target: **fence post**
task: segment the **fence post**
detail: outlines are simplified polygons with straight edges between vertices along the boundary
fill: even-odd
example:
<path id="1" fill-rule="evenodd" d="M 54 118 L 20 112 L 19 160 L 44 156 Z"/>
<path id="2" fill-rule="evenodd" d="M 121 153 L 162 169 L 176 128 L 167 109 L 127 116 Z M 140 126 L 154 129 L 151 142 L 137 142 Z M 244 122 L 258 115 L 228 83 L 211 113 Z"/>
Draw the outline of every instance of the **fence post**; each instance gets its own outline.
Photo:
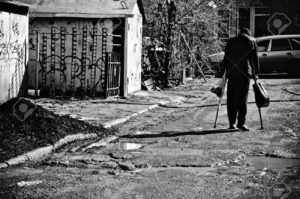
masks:
<path id="1" fill-rule="evenodd" d="M 74 68 L 76 68 L 75 57 L 77 56 L 76 52 L 77 48 L 77 28 L 75 27 L 73 27 L 72 32 L 72 47 L 71 64 L 71 83 L 70 83 L 72 90 L 72 94 L 70 95 L 74 96 L 75 94 L 76 87 L 75 82 L 76 69 Z"/>
<path id="2" fill-rule="evenodd" d="M 81 56 L 82 64 L 81 66 L 82 68 L 80 79 L 82 92 L 82 97 L 85 97 L 86 95 L 86 89 L 87 89 L 86 85 L 86 81 L 87 59 L 87 28 L 85 27 L 83 27 L 82 40 L 82 58 Z"/>
<path id="3" fill-rule="evenodd" d="M 35 72 L 35 97 L 38 97 L 38 86 L 39 84 L 38 75 L 39 71 L 38 73 L 39 56 L 39 31 L 36 31 L 36 63 L 35 67 L 36 65 Z"/>
<path id="4" fill-rule="evenodd" d="M 92 57 L 91 72 L 90 76 L 91 78 L 90 82 L 91 88 L 91 96 L 94 97 L 95 97 L 96 93 L 96 74 L 97 58 L 97 38 L 98 30 L 95 26 L 93 29 L 92 46 Z"/>
<path id="5" fill-rule="evenodd" d="M 55 61 L 56 42 L 56 31 L 55 27 L 51 27 L 51 46 L 50 50 L 51 55 L 50 64 L 50 97 L 55 97 L 56 88 L 55 81 L 55 70 L 56 65 Z"/>
<path id="6" fill-rule="evenodd" d="M 60 33 L 61 39 L 60 37 L 61 43 L 61 52 L 60 69 L 60 91 L 63 97 L 64 95 L 65 97 L 66 85 L 64 70 L 68 70 L 66 68 L 65 57 L 66 47 L 66 30 L 63 26 L 62 28 L 61 26 Z"/>
<path id="7" fill-rule="evenodd" d="M 109 54 L 107 51 L 105 54 L 106 59 L 105 57 L 105 81 L 104 83 L 105 87 L 104 85 L 105 98 L 109 97 L 108 96 L 108 90 L 109 78 L 108 80 L 109 74 L 109 65 L 108 67 L 109 63 Z"/>

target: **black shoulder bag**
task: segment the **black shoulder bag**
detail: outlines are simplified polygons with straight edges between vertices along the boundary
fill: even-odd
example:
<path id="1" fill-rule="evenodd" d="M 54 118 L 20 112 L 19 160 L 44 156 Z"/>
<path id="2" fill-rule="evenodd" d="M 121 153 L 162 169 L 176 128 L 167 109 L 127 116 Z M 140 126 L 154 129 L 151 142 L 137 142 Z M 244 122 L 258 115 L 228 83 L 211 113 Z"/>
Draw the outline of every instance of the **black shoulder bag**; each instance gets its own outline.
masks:
<path id="1" fill-rule="evenodd" d="M 254 72 L 254 81 L 255 83 L 253 84 L 253 88 L 255 96 L 255 101 L 258 108 L 267 107 L 270 105 L 270 99 L 266 91 L 262 85 L 262 84 L 257 81 L 255 77 L 256 75 Z"/>

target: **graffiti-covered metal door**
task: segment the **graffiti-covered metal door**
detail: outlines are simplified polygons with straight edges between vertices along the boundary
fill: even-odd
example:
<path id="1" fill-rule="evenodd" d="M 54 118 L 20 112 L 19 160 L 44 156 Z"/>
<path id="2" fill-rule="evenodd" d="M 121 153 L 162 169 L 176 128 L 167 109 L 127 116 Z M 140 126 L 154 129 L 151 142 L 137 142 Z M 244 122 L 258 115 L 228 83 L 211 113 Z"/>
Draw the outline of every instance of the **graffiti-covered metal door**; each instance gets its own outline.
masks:
<path id="1" fill-rule="evenodd" d="M 108 71 L 106 71 L 107 59 L 109 54 L 114 54 L 114 46 L 119 45 L 113 43 L 114 37 L 123 37 L 120 35 L 114 35 L 105 28 L 100 29 L 96 27 L 92 28 L 85 27 L 81 28 L 75 27 L 67 29 L 63 27 L 59 28 L 53 26 L 50 31 L 51 32 L 41 31 L 32 35 L 30 42 L 34 47 L 34 41 L 37 41 L 39 48 L 39 61 L 36 65 L 38 72 L 38 86 L 42 96 L 48 96 L 52 97 L 61 96 L 78 96 L 101 97 L 105 97 L 107 89 L 106 78 L 110 79 L 114 77 L 107 76 Z M 110 92 L 110 95 L 115 95 L 120 94 L 117 92 Z M 114 73 L 110 73 L 109 74 L 114 75 Z"/>
<path id="2" fill-rule="evenodd" d="M 107 53 L 106 66 L 106 97 L 119 95 L 120 93 L 120 88 L 121 68 L 121 64 L 120 53 Z"/>

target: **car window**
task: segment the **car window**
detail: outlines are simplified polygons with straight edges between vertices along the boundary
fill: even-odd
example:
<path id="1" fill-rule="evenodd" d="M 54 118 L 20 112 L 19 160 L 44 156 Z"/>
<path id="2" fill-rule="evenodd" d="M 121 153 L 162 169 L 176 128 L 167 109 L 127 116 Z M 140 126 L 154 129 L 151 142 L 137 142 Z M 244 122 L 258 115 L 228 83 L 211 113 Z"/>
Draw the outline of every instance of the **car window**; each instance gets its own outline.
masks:
<path id="1" fill-rule="evenodd" d="M 292 38 L 290 39 L 293 49 L 296 50 L 300 50 L 300 38 Z"/>
<path id="2" fill-rule="evenodd" d="M 272 42 L 272 46 L 271 50 L 274 51 L 280 51 L 291 50 L 291 47 L 289 42 L 288 39 L 273 39 Z"/>
<path id="3" fill-rule="evenodd" d="M 257 42 L 258 48 L 258 52 L 264 52 L 268 50 L 269 42 L 269 40 L 264 40 Z"/>

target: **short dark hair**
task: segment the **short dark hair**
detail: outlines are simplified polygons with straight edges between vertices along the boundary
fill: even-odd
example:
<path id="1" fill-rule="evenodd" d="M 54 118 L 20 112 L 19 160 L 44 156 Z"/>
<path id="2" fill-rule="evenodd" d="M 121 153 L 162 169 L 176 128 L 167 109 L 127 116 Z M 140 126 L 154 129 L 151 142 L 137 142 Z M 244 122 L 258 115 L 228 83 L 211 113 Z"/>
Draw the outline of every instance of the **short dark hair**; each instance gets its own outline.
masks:
<path id="1" fill-rule="evenodd" d="M 240 34 L 247 34 L 245 35 L 251 36 L 251 31 L 247 28 L 243 28 L 240 32 Z"/>

